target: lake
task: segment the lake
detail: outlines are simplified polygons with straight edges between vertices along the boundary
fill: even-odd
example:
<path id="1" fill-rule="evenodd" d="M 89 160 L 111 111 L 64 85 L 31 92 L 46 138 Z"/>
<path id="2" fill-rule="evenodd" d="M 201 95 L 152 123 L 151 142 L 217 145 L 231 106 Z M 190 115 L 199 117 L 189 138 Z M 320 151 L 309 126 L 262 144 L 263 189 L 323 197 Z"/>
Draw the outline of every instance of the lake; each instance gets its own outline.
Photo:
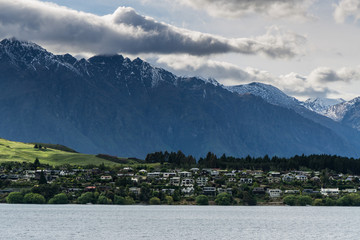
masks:
<path id="1" fill-rule="evenodd" d="M 9 239 L 13 240 L 24 239 L 48 240 L 53 239 L 100 239 L 104 240 L 115 239 L 183 239 L 189 240 L 196 239 L 340 239 L 359 239 L 360 227 L 360 208 L 342 207 L 312 207 L 256 206 L 252 207 L 242 206 L 144 206 L 134 205 L 130 206 L 106 205 L 22 205 L 0 204 L 0 213 L 1 239 Z"/>

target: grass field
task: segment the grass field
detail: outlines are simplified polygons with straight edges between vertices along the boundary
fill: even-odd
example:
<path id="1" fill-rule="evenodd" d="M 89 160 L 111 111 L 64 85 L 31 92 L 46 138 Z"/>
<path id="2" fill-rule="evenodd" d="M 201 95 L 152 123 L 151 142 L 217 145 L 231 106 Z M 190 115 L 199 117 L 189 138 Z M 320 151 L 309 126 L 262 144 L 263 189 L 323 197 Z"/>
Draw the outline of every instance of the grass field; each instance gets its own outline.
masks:
<path id="1" fill-rule="evenodd" d="M 34 144 L 15 142 L 3 139 L 0 138 L 0 163 L 9 161 L 26 162 L 34 162 L 35 159 L 38 158 L 42 164 L 47 164 L 55 166 L 60 165 L 68 164 L 75 165 L 86 165 L 90 164 L 99 165 L 103 163 L 108 166 L 115 166 L 120 164 L 116 163 L 100 158 L 99 158 L 94 155 L 85 154 L 68 152 L 54 149 L 50 148 L 40 150 L 36 148 L 34 148 Z M 131 161 L 128 162 L 131 163 Z"/>

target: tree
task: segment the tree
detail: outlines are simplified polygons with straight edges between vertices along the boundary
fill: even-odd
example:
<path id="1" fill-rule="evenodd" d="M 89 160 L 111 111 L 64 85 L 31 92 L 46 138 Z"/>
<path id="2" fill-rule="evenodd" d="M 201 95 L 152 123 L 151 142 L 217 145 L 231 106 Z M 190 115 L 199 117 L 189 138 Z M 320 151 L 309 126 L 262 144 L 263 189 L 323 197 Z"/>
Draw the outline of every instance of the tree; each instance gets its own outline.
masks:
<path id="1" fill-rule="evenodd" d="M 205 195 L 200 195 L 198 196 L 197 196 L 195 200 L 197 205 L 209 205 L 208 197 Z"/>
<path id="2" fill-rule="evenodd" d="M 87 193 L 83 193 L 77 200 L 78 203 L 83 204 L 91 203 L 95 203 L 95 197 L 93 193 L 91 192 L 85 192 Z"/>
<path id="3" fill-rule="evenodd" d="M 172 205 L 174 201 L 172 197 L 171 196 L 167 196 L 165 197 L 165 201 L 168 205 Z"/>
<path id="4" fill-rule="evenodd" d="M 297 197 L 293 195 L 289 195 L 289 196 L 284 197 L 283 202 L 285 204 L 291 206 L 295 206 L 297 201 Z"/>
<path id="5" fill-rule="evenodd" d="M 304 206 L 308 205 L 312 205 L 313 200 L 312 199 L 310 196 L 298 196 L 297 201 L 297 205 Z"/>
<path id="6" fill-rule="evenodd" d="M 257 204 L 257 201 L 255 197 L 247 191 L 244 191 L 243 194 L 243 199 L 242 197 L 243 203 L 248 205 L 253 206 Z"/>
<path id="7" fill-rule="evenodd" d="M 112 203 L 111 199 L 110 199 L 103 195 L 100 195 L 97 202 L 99 204 L 110 204 Z"/>
<path id="8" fill-rule="evenodd" d="M 29 193 L 24 196 L 24 201 L 25 203 L 38 204 L 44 204 L 46 202 L 45 198 L 41 194 L 35 193 Z"/>
<path id="9" fill-rule="evenodd" d="M 232 196 L 230 194 L 223 192 L 225 193 L 221 193 L 216 197 L 215 202 L 218 205 L 231 205 L 232 203 Z"/>
<path id="10" fill-rule="evenodd" d="M 66 194 L 65 193 L 61 193 L 54 196 L 54 197 L 49 200 L 49 204 L 68 204 L 69 200 L 68 202 L 68 198 Z"/>
<path id="11" fill-rule="evenodd" d="M 39 182 L 40 186 L 42 184 L 47 184 L 47 181 L 45 175 L 43 171 L 41 171 L 40 176 Z"/>
<path id="12" fill-rule="evenodd" d="M 160 205 L 161 202 L 159 198 L 155 197 L 153 197 L 149 200 L 149 204 L 152 205 Z"/>
<path id="13" fill-rule="evenodd" d="M 34 161 L 33 166 L 35 170 L 39 167 L 40 167 L 40 162 L 38 158 L 37 157 Z"/>
<path id="14" fill-rule="evenodd" d="M 6 198 L 6 202 L 11 204 L 22 203 L 23 203 L 23 194 L 19 192 L 11 192 Z"/>
<path id="15" fill-rule="evenodd" d="M 115 195 L 114 198 L 114 204 L 123 205 L 131 205 L 135 203 L 134 199 L 128 196 L 124 197 Z"/>

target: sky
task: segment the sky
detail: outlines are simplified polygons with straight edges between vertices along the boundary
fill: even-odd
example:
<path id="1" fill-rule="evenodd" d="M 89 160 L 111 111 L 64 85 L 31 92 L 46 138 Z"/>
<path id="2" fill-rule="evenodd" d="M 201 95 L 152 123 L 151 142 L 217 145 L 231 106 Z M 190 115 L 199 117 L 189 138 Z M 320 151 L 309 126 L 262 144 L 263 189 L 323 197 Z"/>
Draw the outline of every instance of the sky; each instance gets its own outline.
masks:
<path id="1" fill-rule="evenodd" d="M 177 0 L 54 0 L 50 1 L 30 0 L 0 0 L 0 39 L 12 37 L 37 43 L 49 51 L 58 54 L 69 53 L 79 58 L 102 54 L 121 54 L 132 59 L 138 57 L 181 76 L 198 76 L 206 78 L 213 78 L 225 85 L 234 85 L 258 82 L 274 85 L 289 95 L 302 100 L 312 97 L 342 98 L 348 100 L 360 95 L 360 0 Z"/>

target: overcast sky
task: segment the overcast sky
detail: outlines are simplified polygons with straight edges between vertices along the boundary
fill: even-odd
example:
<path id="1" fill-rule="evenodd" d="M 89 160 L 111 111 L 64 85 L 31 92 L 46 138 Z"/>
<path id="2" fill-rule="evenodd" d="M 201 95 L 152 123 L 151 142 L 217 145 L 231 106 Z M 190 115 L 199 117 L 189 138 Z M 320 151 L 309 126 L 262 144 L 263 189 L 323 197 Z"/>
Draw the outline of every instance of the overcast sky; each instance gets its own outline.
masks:
<path id="1" fill-rule="evenodd" d="M 179 75 L 211 77 L 226 85 L 242 84 L 256 81 L 274 85 L 290 95 L 303 100 L 309 97 L 323 97 L 351 99 L 360 95 L 360 0 L 177 0 L 55 0 L 51 1 L 29 0 L 0 0 L 0 38 L 15 37 L 19 39 L 32 41 L 57 54 L 70 53 L 79 57 L 89 57 L 96 54 L 110 54 L 119 53 L 131 58 L 140 57 L 157 66 L 163 67 Z"/>

